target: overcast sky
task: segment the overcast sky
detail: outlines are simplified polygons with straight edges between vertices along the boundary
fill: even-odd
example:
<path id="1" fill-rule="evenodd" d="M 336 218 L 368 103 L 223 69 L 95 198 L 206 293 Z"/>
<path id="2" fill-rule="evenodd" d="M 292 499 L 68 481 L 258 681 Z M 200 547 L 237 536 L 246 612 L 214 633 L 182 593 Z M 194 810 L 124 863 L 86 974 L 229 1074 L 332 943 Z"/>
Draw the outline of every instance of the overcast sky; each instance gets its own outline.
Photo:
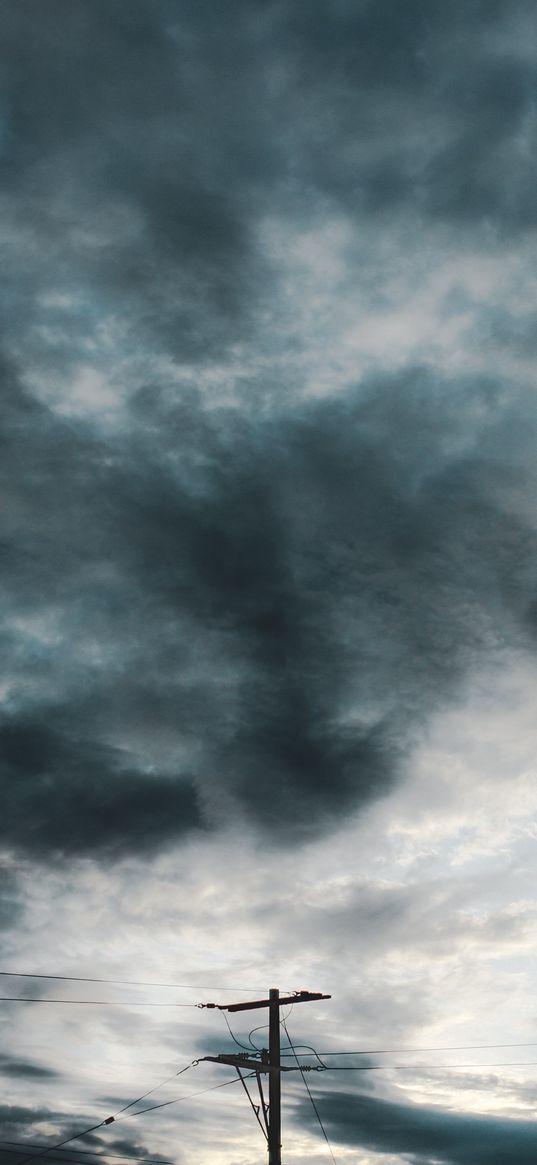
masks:
<path id="1" fill-rule="evenodd" d="M 292 1040 L 322 1053 L 330 1069 L 306 1077 L 339 1165 L 534 1165 L 537 1155 L 536 861 L 537 635 L 537 263 L 537 18 L 526 0 L 6 0 L 1 35 L 2 441 L 3 551 L 0 867 L 1 995 L 29 1001 L 0 1002 L 0 1165 L 11 1165 L 97 1124 L 201 1056 L 236 1050 L 220 1013 L 192 1006 L 305 988 L 333 999 L 294 1007 L 286 1020 Z M 257 1165 L 266 1147 L 239 1085 L 137 1115 L 139 1111 L 231 1080 L 234 1070 L 202 1063 L 50 1160 L 118 1164 L 140 1156 L 189 1165 Z M 291 1073 L 284 1078 L 283 1132 L 285 1165 L 323 1165 L 330 1153 L 303 1083 Z M 233 1016 L 233 1034 L 244 1044 L 264 1012 Z M 166 984 L 173 987 L 7 976 L 4 972 Z"/>

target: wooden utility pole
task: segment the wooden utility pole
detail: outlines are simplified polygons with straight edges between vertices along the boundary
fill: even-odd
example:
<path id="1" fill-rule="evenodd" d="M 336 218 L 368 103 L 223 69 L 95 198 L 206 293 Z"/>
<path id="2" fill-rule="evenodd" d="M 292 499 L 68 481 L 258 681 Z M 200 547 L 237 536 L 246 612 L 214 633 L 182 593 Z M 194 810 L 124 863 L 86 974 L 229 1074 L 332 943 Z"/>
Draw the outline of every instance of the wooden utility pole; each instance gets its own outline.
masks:
<path id="1" fill-rule="evenodd" d="M 274 988 L 269 990 L 269 998 L 236 1004 L 222 1005 L 211 1003 L 199 1006 L 234 1012 L 263 1008 L 269 1009 L 269 1049 L 260 1053 L 260 1060 L 254 1059 L 255 1053 L 224 1054 L 203 1057 L 204 1060 L 231 1065 L 235 1067 L 262 1129 L 267 1139 L 269 1158 L 268 1165 L 281 1165 L 281 1080 L 282 1072 L 298 1070 L 280 1063 L 280 1007 L 284 1005 L 331 998 L 330 995 L 300 991 L 290 996 L 281 997 L 278 989 Z M 256 1076 L 261 1102 L 261 1109 L 254 1105 L 240 1068 L 253 1070 Z M 265 1104 L 260 1075 L 268 1072 L 269 1104 Z M 259 1114 L 260 1110 L 263 1115 L 264 1127 Z"/>
<path id="2" fill-rule="evenodd" d="M 279 989 L 269 989 L 269 1064 L 274 1070 L 269 1073 L 269 1117 L 268 1140 L 269 1165 L 281 1165 L 281 1082 L 280 1059 L 280 1016 Z"/>

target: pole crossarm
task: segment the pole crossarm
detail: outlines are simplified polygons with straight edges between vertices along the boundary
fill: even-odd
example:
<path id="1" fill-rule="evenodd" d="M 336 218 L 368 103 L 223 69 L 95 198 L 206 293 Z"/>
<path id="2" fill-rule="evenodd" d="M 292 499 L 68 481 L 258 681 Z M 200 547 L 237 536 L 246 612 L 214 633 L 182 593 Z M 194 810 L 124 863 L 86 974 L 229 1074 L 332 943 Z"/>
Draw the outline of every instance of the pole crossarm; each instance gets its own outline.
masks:
<path id="1" fill-rule="evenodd" d="M 271 999 L 264 999 L 239 1003 L 234 1003 L 226 1005 L 211 1003 L 198 1004 L 199 1007 L 212 1009 L 225 1010 L 232 1012 L 236 1012 L 263 1008 L 271 1006 Z M 312 1001 L 323 999 L 330 999 L 331 995 L 325 994 L 318 992 L 298 991 L 289 996 L 280 996 L 278 1002 L 278 1006 L 293 1004 L 301 1002 Z"/>
<path id="2" fill-rule="evenodd" d="M 300 1070 L 295 1066 L 273 1065 L 265 1061 L 254 1060 L 249 1058 L 248 1053 L 228 1054 L 223 1053 L 216 1056 L 205 1056 L 200 1058 L 200 1061 L 208 1061 L 220 1064 L 227 1064 L 236 1067 L 240 1067 L 247 1068 L 256 1072 L 282 1072 L 295 1071 Z"/>

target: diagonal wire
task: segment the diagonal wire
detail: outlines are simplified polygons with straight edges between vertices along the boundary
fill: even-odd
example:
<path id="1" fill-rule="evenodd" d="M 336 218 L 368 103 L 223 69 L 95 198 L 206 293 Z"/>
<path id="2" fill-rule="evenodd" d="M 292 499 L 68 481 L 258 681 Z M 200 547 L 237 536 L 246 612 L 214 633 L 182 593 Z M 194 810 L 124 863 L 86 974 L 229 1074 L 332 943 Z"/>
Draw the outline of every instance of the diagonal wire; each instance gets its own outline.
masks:
<path id="1" fill-rule="evenodd" d="M 114 1118 L 126 1111 L 174 1079 L 186 1072 L 198 1062 L 196 1061 L 192 1061 L 188 1065 L 177 1071 L 148 1090 L 143 1094 L 123 1107 L 116 1113 Z"/>
<path id="2" fill-rule="evenodd" d="M 103 1120 L 97 1124 L 65 1139 L 61 1142 L 44 1149 L 37 1153 L 33 1153 L 23 1158 L 17 1165 L 26 1165 L 30 1162 L 45 1156 L 49 1153 L 54 1152 L 75 1140 L 87 1135 L 92 1132 L 109 1124 L 114 1123 L 118 1116 L 128 1110 L 151 1094 L 166 1083 L 187 1071 L 192 1067 L 195 1062 L 195 1060 L 165 1080 L 154 1086 L 143 1094 L 130 1102 L 118 1110 L 114 1115 Z"/>
<path id="3" fill-rule="evenodd" d="M 128 1113 L 126 1117 L 120 1117 L 119 1124 L 123 1120 L 141 1115 L 145 1113 L 183 1101 L 239 1082 L 237 1076 L 222 1083 L 164 1102 L 143 1109 L 136 1112 Z M 253 1071 L 244 1078 L 249 1079 L 256 1075 Z"/>
<path id="4" fill-rule="evenodd" d="M 334 1165 L 337 1165 L 336 1160 L 325 1129 L 316 1104 L 310 1089 L 304 1072 L 300 1064 L 286 1025 L 285 1019 L 282 1019 L 282 1025 L 286 1034 L 289 1044 L 294 1053 L 297 1065 L 299 1069 L 306 1089 L 327 1146 Z"/>
<path id="5" fill-rule="evenodd" d="M 119 1121 L 133 1117 L 138 1116 L 144 1113 L 186 1100 L 191 1098 L 238 1082 L 237 1077 L 220 1084 L 192 1093 L 134 1112 L 129 1112 L 124 1118 L 119 1115 L 132 1105 L 127 1105 L 116 1114 L 64 1140 L 60 1143 L 52 1146 L 39 1153 L 24 1158 L 16 1165 L 25 1165 L 29 1162 L 45 1156 L 46 1154 L 55 1152 L 63 1146 L 113 1122 L 119 1117 Z M 250 1078 L 256 1074 L 251 1073 L 246 1079 Z"/>

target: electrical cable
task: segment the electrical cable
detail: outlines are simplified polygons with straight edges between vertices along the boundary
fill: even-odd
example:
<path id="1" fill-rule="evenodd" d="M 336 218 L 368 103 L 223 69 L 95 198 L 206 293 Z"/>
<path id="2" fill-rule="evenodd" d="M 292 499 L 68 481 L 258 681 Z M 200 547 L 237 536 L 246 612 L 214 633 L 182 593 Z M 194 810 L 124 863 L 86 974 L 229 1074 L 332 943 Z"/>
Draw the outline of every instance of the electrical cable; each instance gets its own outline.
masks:
<path id="1" fill-rule="evenodd" d="M 171 1080 L 189 1070 L 198 1061 L 193 1061 L 169 1077 L 165 1080 L 154 1086 L 143 1094 L 125 1105 L 117 1111 L 114 1115 L 103 1120 L 94 1126 L 63 1140 L 62 1142 L 44 1149 L 37 1153 L 31 1154 L 20 1161 L 17 1165 L 26 1165 L 30 1162 L 46 1155 L 50 1152 L 55 1152 L 60 1149 L 65 1145 L 105 1126 L 114 1123 L 118 1117 L 136 1104 Z"/>
<path id="2" fill-rule="evenodd" d="M 124 1112 L 138 1103 L 174 1079 L 186 1072 L 198 1062 L 196 1061 L 192 1061 L 187 1065 L 174 1073 L 148 1090 L 143 1094 L 120 1109 L 118 1114 Z"/>
<path id="3" fill-rule="evenodd" d="M 261 1025 L 256 1027 L 249 1032 L 248 1039 L 251 1046 L 254 1050 L 258 1052 L 261 1050 L 254 1043 L 251 1038 L 253 1034 L 260 1030 L 268 1030 L 269 1024 Z"/>
<path id="4" fill-rule="evenodd" d="M 147 1165 L 175 1165 L 172 1161 L 165 1159 L 158 1159 L 147 1157 L 140 1157 L 130 1154 L 121 1154 L 110 1152 L 105 1152 L 101 1153 L 97 1150 L 94 1151 L 79 1149 L 74 1150 L 77 1156 L 92 1156 L 100 1159 L 111 1158 L 116 1158 L 122 1160 L 136 1161 L 140 1161 Z M 47 1147 L 43 1145 L 24 1142 L 0 1140 L 0 1146 L 4 1145 L 23 1148 L 34 1148 L 41 1149 Z M 67 1160 L 67 1158 L 60 1157 L 58 1160 Z M 0 1149 L 1 1152 L 7 1152 L 10 1150 L 4 1150 Z M 69 1153 L 69 1150 L 62 1150 L 62 1152 Z"/>
<path id="5" fill-rule="evenodd" d="M 120 1117 L 119 1124 L 124 1120 L 141 1115 L 145 1113 L 183 1101 L 239 1082 L 238 1076 L 235 1078 L 199 1091 L 192 1093 L 152 1106 L 146 1108 L 133 1113 L 129 1113 L 126 1117 Z M 255 1075 L 255 1071 L 247 1075 L 242 1079 L 252 1079 Z"/>
<path id="6" fill-rule="evenodd" d="M 266 988 L 254 987 L 219 985 L 161 983 L 153 981 L 143 981 L 121 980 L 97 977 L 66 976 L 66 975 L 0 971 L 0 976 L 59 980 L 64 981 L 87 982 L 122 985 L 145 986 L 150 986 L 166 988 L 205 990 L 226 990 L 244 992 L 265 990 Z"/>
<path id="7" fill-rule="evenodd" d="M 72 1156 L 58 1156 L 52 1154 L 47 1158 L 47 1162 L 62 1162 L 66 1165 L 82 1165 L 80 1158 Z M 131 1162 L 145 1162 L 151 1160 L 145 1158 L 133 1157 L 128 1154 L 119 1155 L 125 1165 L 130 1165 Z M 21 1151 L 15 1148 L 7 1149 L 0 1148 L 0 1154 L 10 1154 L 12 1159 L 16 1157 L 16 1165 L 20 1165 L 16 1154 Z M 64 1153 L 71 1152 L 67 1149 L 60 1152 Z M 77 1153 L 76 1147 L 72 1152 Z M 173 1161 L 166 1164 L 173 1165 Z"/>
<path id="8" fill-rule="evenodd" d="M 349 1051 L 345 1050 L 329 1052 L 313 1053 L 317 1056 L 350 1056 L 388 1054 L 397 1054 L 467 1050 L 475 1050 L 529 1047 L 537 1047 L 537 1042 L 524 1042 L 519 1043 L 480 1044 L 427 1047 L 411 1047 Z"/>
<path id="9" fill-rule="evenodd" d="M 295 1044 L 293 1047 L 293 1052 L 287 1053 L 283 1051 L 281 1053 L 281 1057 L 286 1056 L 294 1055 L 294 1050 L 301 1050 L 305 1048 L 309 1049 L 308 1053 L 304 1053 L 304 1055 L 309 1055 L 310 1053 L 317 1058 L 319 1066 L 324 1070 L 329 1070 L 329 1065 L 324 1064 L 320 1056 L 311 1045 L 303 1045 Z"/>
<path id="10" fill-rule="evenodd" d="M 247 1046 L 241 1043 L 234 1034 L 231 1028 L 226 1012 L 222 1011 L 221 1013 L 223 1016 L 227 1026 L 230 1036 L 237 1046 L 246 1051 L 249 1052 L 250 1050 Z"/>
<path id="11" fill-rule="evenodd" d="M 537 1066 L 537 1061 L 517 1061 L 513 1062 L 498 1062 L 484 1063 L 480 1062 L 456 1064 L 429 1064 L 425 1063 L 421 1064 L 399 1065 L 365 1065 L 353 1067 L 351 1066 L 327 1066 L 326 1070 L 331 1071 L 348 1071 L 352 1072 L 382 1070 L 386 1071 L 407 1070 L 417 1070 L 442 1069 L 446 1070 L 470 1068 L 476 1068 L 487 1069 L 493 1067 L 505 1067 L 512 1066 L 523 1067 Z"/>
<path id="12" fill-rule="evenodd" d="M 251 1046 L 253 1048 L 258 1052 L 261 1050 L 253 1043 L 251 1038 L 254 1033 L 260 1030 L 268 1030 L 269 1026 L 270 1025 L 267 1024 L 256 1027 L 249 1032 L 248 1039 Z M 294 1008 L 292 1003 L 286 1015 L 285 1019 L 289 1018 L 289 1016 Z M 280 1026 L 283 1026 L 283 1017 L 280 1021 Z"/>
<path id="13" fill-rule="evenodd" d="M 65 1145 L 103 1127 L 106 1122 L 102 1121 L 97 1124 L 86 1129 L 50 1147 L 50 1149 L 45 1149 L 38 1153 L 34 1153 L 22 1158 L 18 1165 L 28 1165 L 28 1163 L 44 1156 L 50 1152 L 55 1152 L 60 1149 Z"/>
<path id="14" fill-rule="evenodd" d="M 301 1045 L 295 1044 L 290 1046 L 294 1049 L 291 1053 L 280 1052 L 280 1058 L 284 1055 L 294 1055 L 296 1060 L 296 1049 L 301 1050 L 306 1048 L 316 1057 L 321 1068 L 324 1069 L 328 1067 L 323 1063 L 315 1049 L 310 1045 Z M 286 1016 L 280 1020 L 280 1026 L 284 1028 L 287 1036 L 288 1034 L 285 1024 L 292 1012 L 295 1005 L 291 1004 Z"/>
<path id="15" fill-rule="evenodd" d="M 337 1165 L 337 1163 L 325 1129 L 316 1104 L 310 1089 L 292 1042 L 287 1028 L 285 1019 L 282 1019 L 282 1025 L 284 1029 L 290 1046 L 293 1050 L 300 1073 L 311 1103 L 325 1140 L 334 1165 Z"/>
<path id="16" fill-rule="evenodd" d="M 4 997 L 0 996 L 0 1002 L 36 1003 L 47 1004 L 89 1005 L 119 1007 L 152 1007 L 197 1008 L 199 1005 L 192 1003 L 184 1003 L 170 1002 L 166 1003 L 158 1002 L 111 1001 L 91 1000 L 55 999 L 36 997 Z"/>

